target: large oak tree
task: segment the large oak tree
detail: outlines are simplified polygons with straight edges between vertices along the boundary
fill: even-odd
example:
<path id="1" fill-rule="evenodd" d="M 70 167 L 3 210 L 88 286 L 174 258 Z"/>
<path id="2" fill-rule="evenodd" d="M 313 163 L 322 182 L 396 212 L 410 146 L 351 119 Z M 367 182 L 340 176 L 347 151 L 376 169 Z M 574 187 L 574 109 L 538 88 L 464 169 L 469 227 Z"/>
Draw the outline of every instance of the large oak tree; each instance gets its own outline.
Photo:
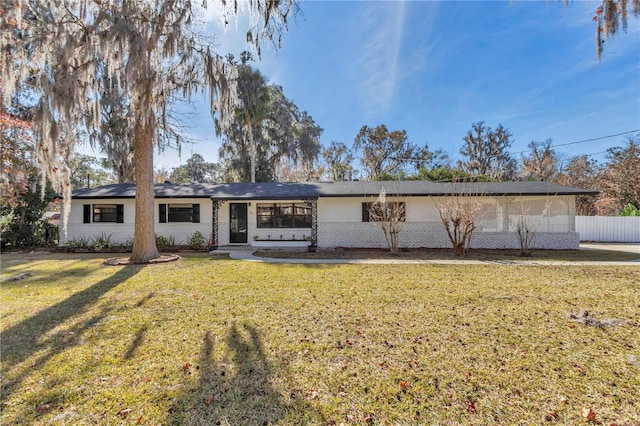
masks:
<path id="1" fill-rule="evenodd" d="M 555 178 L 558 172 L 558 158 L 556 153 L 552 146 L 552 140 L 550 139 L 545 142 L 541 142 L 531 141 L 528 145 L 530 151 L 521 157 L 521 167 L 519 175 L 522 179 L 526 180 L 549 181 Z"/>
<path id="2" fill-rule="evenodd" d="M 237 83 L 240 103 L 232 119 L 226 121 L 216 120 L 216 132 L 224 140 L 218 155 L 224 168 L 225 181 L 256 182 L 274 181 L 283 178 L 290 179 L 293 175 L 313 168 L 320 151 L 319 138 L 323 131 L 306 111 L 301 111 L 295 103 L 286 97 L 281 86 L 267 84 L 266 78 L 259 71 L 248 64 L 249 58 L 244 51 L 241 55 Z M 232 55 L 229 60 L 234 63 Z"/>
<path id="3" fill-rule="evenodd" d="M 509 153 L 509 149 L 512 142 L 511 133 L 500 124 L 495 130 L 488 126 L 482 121 L 472 124 L 472 128 L 463 139 L 465 143 L 459 152 L 466 158 L 458 162 L 458 167 L 464 171 L 475 175 L 486 176 L 491 179 L 503 181 L 511 179 L 515 173 L 516 167 L 516 163 Z"/>
<path id="4" fill-rule="evenodd" d="M 91 110 L 96 118 L 100 112 L 100 101 L 106 88 L 104 82 L 115 82 L 126 93 L 131 111 L 129 118 L 133 134 L 136 195 L 134 242 L 131 261 L 144 262 L 159 256 L 155 241 L 154 225 L 153 152 L 167 118 L 170 100 L 177 94 L 187 98 L 198 91 L 209 92 L 211 113 L 222 119 L 233 117 L 238 101 L 234 85 L 236 69 L 213 51 L 208 40 L 202 37 L 197 18 L 203 13 L 188 0 L 138 1 L 81 0 L 45 1 L 5 1 L 1 12 L 0 52 L 2 92 L 8 95 L 15 92 L 27 80 L 33 82 L 38 99 L 34 123 L 37 160 L 41 167 L 43 178 L 49 177 L 69 201 L 71 192 L 68 161 L 78 139 L 78 130 Z M 226 18 L 235 17 L 242 8 L 248 9 L 255 18 L 246 38 L 258 47 L 263 40 L 279 40 L 295 7 L 293 0 L 272 1 L 254 0 L 247 2 L 221 0 L 215 4 Z"/>
<path id="5" fill-rule="evenodd" d="M 326 170 L 327 176 L 330 181 L 347 181 L 353 179 L 353 170 L 352 163 L 354 159 L 354 156 L 351 150 L 342 142 L 332 141 L 329 146 L 323 150 L 321 154 L 326 164 Z"/>
<path id="6" fill-rule="evenodd" d="M 414 156 L 418 149 L 415 145 L 409 142 L 407 134 L 405 130 L 401 130 L 389 131 L 386 125 L 382 124 L 374 128 L 369 127 L 365 125 L 361 128 L 354 141 L 353 146 L 353 151 L 361 153 L 360 160 L 366 180 L 373 180 L 400 173 L 415 162 Z"/>
<path id="7" fill-rule="evenodd" d="M 626 205 L 631 204 L 640 208 L 640 136 L 628 138 L 625 146 L 610 148 L 607 152 L 608 163 L 601 170 L 598 177 L 598 183 L 601 194 L 596 204 L 597 206 L 599 215 L 617 215 Z"/>

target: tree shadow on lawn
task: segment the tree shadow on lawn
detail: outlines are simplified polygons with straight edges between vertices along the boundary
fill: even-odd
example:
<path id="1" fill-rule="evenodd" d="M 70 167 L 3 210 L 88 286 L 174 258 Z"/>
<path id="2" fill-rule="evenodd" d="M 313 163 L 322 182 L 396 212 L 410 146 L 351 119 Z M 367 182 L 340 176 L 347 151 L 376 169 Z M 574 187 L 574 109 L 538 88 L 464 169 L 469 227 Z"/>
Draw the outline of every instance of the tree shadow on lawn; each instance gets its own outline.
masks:
<path id="1" fill-rule="evenodd" d="M 253 325 L 245 324 L 239 328 L 234 322 L 230 327 L 226 339 L 226 349 L 223 360 L 228 362 L 216 363 L 214 352 L 214 338 L 208 330 L 205 334 L 197 370 L 199 375 L 196 387 L 186 392 L 180 398 L 169 410 L 168 424 L 235 425 L 269 425 L 285 421 L 288 413 L 296 412 L 293 417 L 320 420 L 322 416 L 314 411 L 309 402 L 303 399 L 299 391 L 293 391 L 289 397 L 282 395 L 272 384 L 275 375 L 264 351 L 259 331 Z"/>
<path id="2" fill-rule="evenodd" d="M 107 316 L 112 309 L 109 305 L 102 307 L 99 313 L 84 321 L 73 323 L 74 319 L 88 311 L 103 295 L 139 272 L 145 265 L 122 268 L 111 276 L 83 290 L 76 293 L 64 300 L 43 310 L 0 333 L 0 346 L 2 350 L 2 384 L 0 388 L 1 400 L 6 401 L 15 389 L 32 371 L 45 364 L 55 356 L 80 343 L 82 333 L 97 324 Z M 73 324 L 68 328 L 61 330 L 50 336 L 46 336 L 48 332 L 65 323 Z M 40 351 L 44 352 L 28 365 L 19 365 Z"/>
<path id="3" fill-rule="evenodd" d="M 74 279 L 79 279 L 87 276 L 93 273 L 102 266 L 99 264 L 88 266 L 85 260 L 77 260 L 69 263 L 65 263 L 63 268 L 59 268 L 55 271 L 42 270 L 37 263 L 40 259 L 30 260 L 28 259 L 16 265 L 2 266 L 2 273 L 3 277 L 2 286 L 6 288 L 16 287 L 20 287 L 24 285 L 24 280 L 19 280 L 11 281 L 7 279 L 23 273 L 29 274 L 29 286 L 33 287 L 38 286 L 47 285 L 52 282 L 64 279 L 72 283 Z M 48 262 L 51 259 L 42 259 Z"/>

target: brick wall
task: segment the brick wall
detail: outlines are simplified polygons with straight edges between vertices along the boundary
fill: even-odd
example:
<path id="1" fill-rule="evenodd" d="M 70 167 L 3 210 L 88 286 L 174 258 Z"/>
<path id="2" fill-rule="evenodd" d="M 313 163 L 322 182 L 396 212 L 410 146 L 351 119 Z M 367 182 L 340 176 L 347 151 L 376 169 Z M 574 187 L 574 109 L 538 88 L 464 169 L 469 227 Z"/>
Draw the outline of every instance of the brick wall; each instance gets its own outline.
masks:
<path id="1" fill-rule="evenodd" d="M 318 227 L 318 247 L 323 248 L 345 247 L 352 248 L 386 248 L 387 244 L 381 229 L 378 224 L 367 222 L 360 223 L 326 222 L 319 222 Z M 438 222 L 412 222 L 403 224 L 399 236 L 399 244 L 401 248 L 416 248 L 420 247 L 435 248 L 450 248 L 451 244 L 442 224 Z M 515 232 L 479 232 L 473 234 L 471 242 L 471 248 L 498 248 L 519 249 L 519 242 Z M 577 249 L 579 245 L 579 235 L 574 232 L 558 232 L 552 233 L 538 232 L 531 248 L 550 249 Z"/>

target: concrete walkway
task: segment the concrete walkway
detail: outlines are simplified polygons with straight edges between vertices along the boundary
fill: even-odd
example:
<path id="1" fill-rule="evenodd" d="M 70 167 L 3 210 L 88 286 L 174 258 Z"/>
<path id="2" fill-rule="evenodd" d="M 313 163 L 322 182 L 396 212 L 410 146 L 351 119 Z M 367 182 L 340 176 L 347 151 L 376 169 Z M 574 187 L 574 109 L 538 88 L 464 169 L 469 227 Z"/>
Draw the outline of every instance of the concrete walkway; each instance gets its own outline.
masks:
<path id="1" fill-rule="evenodd" d="M 580 246 L 581 249 L 590 250 L 604 250 L 619 251 L 633 253 L 640 255 L 640 243 L 581 243 Z"/>
<path id="2" fill-rule="evenodd" d="M 231 259 L 256 262 L 287 264 L 412 264 L 457 265 L 461 264 L 468 265 L 527 265 L 534 266 L 538 265 L 555 266 L 631 266 L 640 267 L 640 244 L 583 244 L 580 249 L 590 250 L 601 249 L 607 250 L 626 251 L 633 253 L 638 253 L 638 259 L 631 261 L 556 261 L 534 260 L 509 260 L 501 261 L 458 259 L 431 259 L 427 260 L 417 259 L 313 259 L 291 258 L 273 258 L 258 257 L 253 254 L 257 249 L 249 247 L 224 247 L 211 253 L 218 254 L 228 254 Z"/>

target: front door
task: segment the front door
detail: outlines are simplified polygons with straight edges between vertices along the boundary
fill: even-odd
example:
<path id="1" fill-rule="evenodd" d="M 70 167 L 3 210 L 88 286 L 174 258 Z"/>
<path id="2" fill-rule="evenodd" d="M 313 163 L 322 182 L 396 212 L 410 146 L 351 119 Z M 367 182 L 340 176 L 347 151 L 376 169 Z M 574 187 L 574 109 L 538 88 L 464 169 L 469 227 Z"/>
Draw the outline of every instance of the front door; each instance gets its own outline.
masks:
<path id="1" fill-rule="evenodd" d="M 230 243 L 247 243 L 247 203 L 230 203 Z"/>

